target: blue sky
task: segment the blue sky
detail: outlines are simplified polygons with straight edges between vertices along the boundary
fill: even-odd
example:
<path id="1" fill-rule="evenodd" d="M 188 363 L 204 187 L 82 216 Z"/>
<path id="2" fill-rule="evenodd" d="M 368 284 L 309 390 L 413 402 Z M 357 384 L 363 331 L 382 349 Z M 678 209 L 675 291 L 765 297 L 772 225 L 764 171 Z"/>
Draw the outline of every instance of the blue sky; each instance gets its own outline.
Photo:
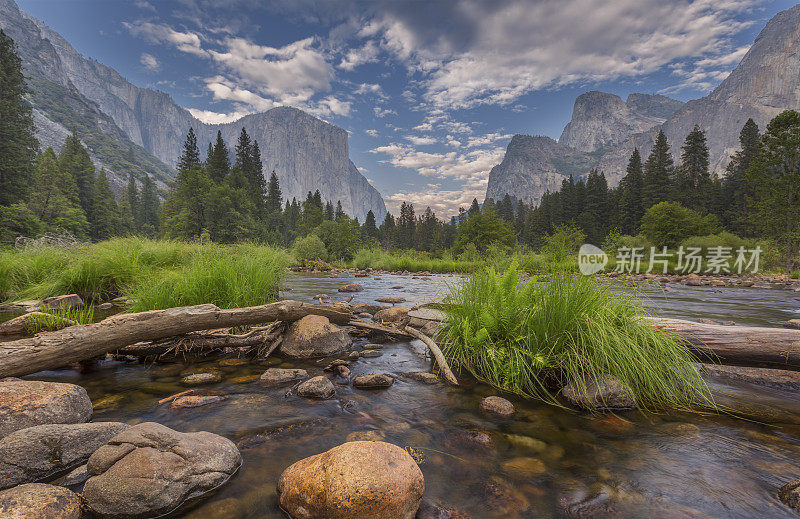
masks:
<path id="1" fill-rule="evenodd" d="M 558 137 L 571 114 L 574 97 L 588 90 L 603 90 L 625 97 L 632 92 L 663 93 L 684 101 L 704 96 L 733 69 L 768 19 L 794 2 L 745 0 L 473 0 L 431 1 L 247 0 L 18 0 L 20 7 L 65 36 L 79 52 L 112 67 L 135 84 L 163 90 L 206 122 L 226 121 L 279 105 L 296 106 L 350 131 L 350 158 L 379 190 L 393 213 L 404 199 L 423 209 L 427 204 L 445 218 L 484 193 L 490 168 L 500 162 L 511 135 L 518 133 Z"/>

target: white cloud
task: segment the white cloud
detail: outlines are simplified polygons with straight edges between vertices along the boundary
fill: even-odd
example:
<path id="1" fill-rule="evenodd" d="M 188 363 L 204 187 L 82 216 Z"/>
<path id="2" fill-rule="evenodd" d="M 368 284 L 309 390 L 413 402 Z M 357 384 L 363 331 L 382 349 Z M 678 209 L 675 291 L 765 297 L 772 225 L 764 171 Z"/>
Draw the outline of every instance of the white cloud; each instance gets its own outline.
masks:
<path id="1" fill-rule="evenodd" d="M 375 106 L 377 107 L 373 107 L 373 112 L 377 117 L 381 118 L 385 117 L 389 115 L 397 115 L 396 111 L 392 109 L 386 109 L 379 107 Z"/>
<path id="2" fill-rule="evenodd" d="M 750 23 L 736 20 L 736 16 L 761 0 L 617 0 L 570 0 L 533 2 L 522 0 L 491 2 L 476 0 L 456 0 L 446 5 L 449 11 L 435 14 L 404 8 L 387 9 L 372 20 L 361 33 L 364 38 L 376 39 L 411 71 L 421 74 L 425 100 L 434 106 L 447 110 L 473 107 L 482 104 L 510 104 L 528 92 L 580 82 L 642 76 L 674 63 L 702 59 L 716 59 L 730 54 L 732 37 Z M 437 29 L 429 20 L 445 15 L 450 22 L 447 32 Z"/>
<path id="3" fill-rule="evenodd" d="M 161 65 L 155 56 L 148 53 L 143 53 L 140 58 L 140 62 L 146 70 L 153 72 L 157 72 L 161 69 Z"/>
<path id="4" fill-rule="evenodd" d="M 214 112 L 213 111 L 190 108 L 187 110 L 197 119 L 207 124 L 221 124 L 233 122 L 249 114 L 246 112 L 235 112 L 227 114 Z"/>
<path id="5" fill-rule="evenodd" d="M 343 116 L 349 116 L 352 106 L 350 102 L 342 101 L 332 96 L 328 96 L 317 103 L 318 110 L 320 110 L 325 114 L 331 114 Z"/>
<path id="6" fill-rule="evenodd" d="M 207 89 L 211 91 L 215 100 L 225 100 L 238 102 L 252 107 L 259 111 L 265 111 L 280 105 L 271 99 L 265 98 L 249 90 L 237 86 L 236 83 L 222 76 L 215 76 L 205 80 Z"/>
<path id="7" fill-rule="evenodd" d="M 380 135 L 378 130 L 374 129 L 368 129 L 364 130 L 364 133 L 372 137 L 377 137 Z"/>
<path id="8" fill-rule="evenodd" d="M 404 138 L 415 145 L 430 145 L 435 144 L 439 141 L 435 138 L 427 136 L 422 136 L 408 135 Z"/>
<path id="9" fill-rule="evenodd" d="M 379 48 L 377 44 L 374 40 L 368 40 L 366 44 L 359 48 L 353 48 L 348 51 L 338 66 L 340 68 L 347 71 L 352 71 L 357 67 L 364 64 L 376 62 L 379 52 Z"/>
<path id="10" fill-rule="evenodd" d="M 666 94 L 672 94 L 686 89 L 709 90 L 727 77 L 732 69 L 738 64 L 750 48 L 750 45 L 745 45 L 734 50 L 729 53 L 710 58 L 700 59 L 691 64 L 679 63 L 673 66 L 673 75 L 680 77 L 681 81 L 677 84 L 660 90 L 659 93 Z"/>
<path id="11" fill-rule="evenodd" d="M 498 132 L 490 133 L 480 136 L 468 137 L 466 144 L 468 148 L 485 146 L 491 144 L 495 143 L 496 141 L 509 139 L 514 136 L 511 134 L 502 134 Z"/>
<path id="12" fill-rule="evenodd" d="M 149 22 L 138 21 L 133 23 L 123 22 L 123 26 L 127 28 L 133 36 L 138 36 L 143 38 L 151 43 L 158 44 L 167 43 L 172 45 L 180 51 L 202 57 L 208 57 L 208 52 L 203 49 L 199 35 L 192 32 L 183 32 L 177 31 L 166 25 L 162 24 L 156 24 Z"/>
<path id="13" fill-rule="evenodd" d="M 149 2 L 145 0 L 138 0 L 135 2 L 135 6 L 141 9 L 156 12 L 156 8 Z"/>
<path id="14" fill-rule="evenodd" d="M 426 207 L 430 207 L 436 213 L 438 218 L 448 220 L 450 216 L 457 215 L 459 207 L 468 208 L 474 198 L 481 202 L 485 195 L 486 186 L 468 187 L 461 189 L 443 189 L 437 184 L 428 184 L 423 191 L 403 191 L 386 195 L 384 198 L 387 204 L 387 209 L 394 214 L 398 214 L 402 202 L 411 202 L 415 206 L 415 210 L 420 212 Z"/>
<path id="15" fill-rule="evenodd" d="M 475 150 L 464 153 L 453 151 L 441 153 L 435 153 L 419 151 L 408 145 L 393 143 L 388 145 L 375 148 L 369 151 L 372 153 L 389 155 L 389 159 L 379 161 L 390 164 L 396 167 L 409 168 L 424 176 L 428 176 L 461 180 L 473 185 L 477 182 L 485 186 L 490 169 L 501 161 L 505 151 L 502 147 Z"/>

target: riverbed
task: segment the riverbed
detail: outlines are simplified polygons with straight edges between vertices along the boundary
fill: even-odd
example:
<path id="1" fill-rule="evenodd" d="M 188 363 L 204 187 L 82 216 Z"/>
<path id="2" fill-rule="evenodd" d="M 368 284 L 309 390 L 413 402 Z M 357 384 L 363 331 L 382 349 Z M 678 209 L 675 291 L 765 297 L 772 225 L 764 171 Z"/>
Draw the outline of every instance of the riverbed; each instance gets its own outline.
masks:
<path id="1" fill-rule="evenodd" d="M 800 400 L 795 393 L 718 379 L 709 380 L 716 394 L 754 407 L 769 405 L 782 424 L 768 425 L 724 415 L 681 413 L 644 414 L 637 412 L 608 416 L 585 415 L 503 394 L 518 408 L 514 419 L 488 418 L 477 408 L 482 397 L 498 393 L 483 385 L 452 387 L 442 384 L 428 385 L 403 377 L 401 373 L 428 370 L 431 365 L 420 342 L 385 343 L 380 358 L 361 358 L 350 365 L 353 375 L 381 371 L 398 376 L 389 389 L 362 391 L 339 380 L 334 398 L 316 402 L 295 396 L 286 388 L 264 388 L 256 378 L 270 366 L 304 368 L 312 376 L 321 374 L 331 358 L 308 361 L 290 361 L 277 358 L 235 366 L 220 365 L 219 359 L 191 364 L 143 364 L 107 361 L 88 372 L 65 370 L 40 373 L 27 378 L 76 383 L 86 388 L 96 407 L 94 421 L 158 422 L 184 432 L 204 430 L 224 435 L 237 443 L 245 460 L 241 469 L 224 488 L 181 517 L 212 519 L 285 517 L 278 507 L 275 487 L 281 471 L 297 460 L 323 451 L 354 437 L 384 440 L 409 449 L 418 460 L 425 479 L 425 497 L 473 518 L 582 517 L 663 517 L 790 518 L 798 516 L 776 498 L 777 488 L 800 475 Z M 641 298 L 657 315 L 690 319 L 705 318 L 761 326 L 777 326 L 789 319 L 800 317 L 800 293 L 774 289 L 671 286 L 671 292 L 653 284 L 640 290 Z M 347 299 L 337 288 L 354 281 L 365 286 L 352 301 L 369 303 L 386 294 L 406 297 L 405 307 L 442 297 L 457 276 L 433 276 L 427 279 L 382 274 L 379 279 L 291 273 L 286 279 L 284 297 L 305 301 L 326 293 L 333 301 Z M 225 396 L 224 401 L 192 409 L 172 409 L 157 400 L 186 389 L 179 381 L 184 374 L 212 369 L 224 373 L 223 381 L 203 388 Z"/>

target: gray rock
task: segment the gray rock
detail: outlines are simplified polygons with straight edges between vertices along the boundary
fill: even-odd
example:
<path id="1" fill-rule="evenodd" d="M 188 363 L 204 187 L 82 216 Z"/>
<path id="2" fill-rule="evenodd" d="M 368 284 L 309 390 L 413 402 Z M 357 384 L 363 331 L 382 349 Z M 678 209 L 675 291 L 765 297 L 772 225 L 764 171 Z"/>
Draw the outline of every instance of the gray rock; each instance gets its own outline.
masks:
<path id="1" fill-rule="evenodd" d="M 512 416 L 515 412 L 515 407 L 511 402 L 501 397 L 495 396 L 490 396 L 483 399 L 480 404 L 480 407 L 482 411 L 502 417 L 506 418 Z"/>
<path id="2" fill-rule="evenodd" d="M 369 374 L 360 375 L 354 378 L 352 382 L 354 387 L 362 389 L 367 389 L 386 388 L 390 386 L 394 383 L 394 379 L 391 375 L 384 373 L 371 373 Z"/>
<path id="3" fill-rule="evenodd" d="M 87 465 L 83 464 L 69 472 L 58 485 L 62 486 L 69 487 L 81 485 L 87 481 L 89 476 L 88 474 Z"/>
<path id="4" fill-rule="evenodd" d="M 15 485 L 43 480 L 86 462 L 94 451 L 107 443 L 114 435 L 130 427 L 124 423 L 114 422 L 99 422 L 79 424 L 55 424 L 41 425 L 19 430 L 4 437 L 0 442 L 0 488 L 7 488 Z"/>
<path id="5" fill-rule="evenodd" d="M 344 350 L 352 344 L 352 339 L 348 333 L 330 322 L 327 317 L 316 315 L 309 315 L 292 323 L 285 334 L 280 347 L 280 353 L 295 358 L 305 358 L 322 357 L 335 354 Z"/>
<path id="6" fill-rule="evenodd" d="M 260 383 L 265 386 L 276 386 L 296 382 L 304 379 L 308 377 L 307 371 L 302 369 L 294 369 L 268 368 L 261 376 L 259 380 Z"/>
<path id="7" fill-rule="evenodd" d="M 367 358 L 375 358 L 379 357 L 383 355 L 383 351 L 370 349 L 368 350 L 364 350 L 360 353 L 360 357 Z"/>
<path id="8" fill-rule="evenodd" d="M 352 305 L 353 312 L 358 314 L 363 313 L 373 315 L 379 311 L 390 307 L 383 305 L 372 304 L 364 303 L 357 303 Z"/>
<path id="9" fill-rule="evenodd" d="M 33 483 L 18 486 L 0 492 L 0 517 L 7 519 L 80 519 L 82 515 L 81 502 L 80 497 L 68 489 L 58 486 L 43 484 Z"/>
<path id="10" fill-rule="evenodd" d="M 221 373 L 215 372 L 206 372 L 204 373 L 197 373 L 186 376 L 181 381 L 182 385 L 192 386 L 212 384 L 222 381 L 222 377 Z"/>
<path id="11" fill-rule="evenodd" d="M 401 376 L 419 382 L 432 385 L 433 384 L 437 384 L 439 381 L 438 377 L 434 373 L 426 372 L 408 372 L 406 373 L 402 373 Z"/>
<path id="12" fill-rule="evenodd" d="M 636 407 L 634 395 L 626 385 L 614 377 L 607 375 L 602 375 L 588 382 L 585 394 L 576 387 L 569 385 L 564 387 L 561 393 L 571 405 L 583 409 L 616 410 L 630 409 Z"/>
<path id="13" fill-rule="evenodd" d="M 375 298 L 377 302 L 394 304 L 401 303 L 406 301 L 406 298 L 405 298 L 401 296 L 382 296 L 384 297 Z"/>
<path id="14" fill-rule="evenodd" d="M 323 376 L 316 376 L 302 383 L 298 386 L 296 391 L 299 396 L 318 399 L 326 399 L 332 396 L 335 392 L 335 387 L 327 377 Z"/>
<path id="15" fill-rule="evenodd" d="M 67 294 L 69 295 L 56 296 L 43 299 L 41 303 L 42 308 L 48 310 L 64 310 L 83 306 L 85 304 L 79 295 L 75 294 Z"/>
<path id="16" fill-rule="evenodd" d="M 227 481 L 238 469 L 242 461 L 239 451 L 230 440 L 208 432 L 180 433 L 157 423 L 145 422 L 119 433 L 90 457 L 87 466 L 90 477 L 85 486 L 83 496 L 88 508 L 98 516 L 128 519 L 160 516 L 174 511 L 186 501 L 211 492 Z"/>
<path id="17" fill-rule="evenodd" d="M 0 379 L 0 438 L 20 429 L 46 424 L 58 424 L 83 423 L 90 419 L 93 411 L 92 404 L 85 389 L 77 385 L 61 383 L 23 380 L 12 378 Z"/>

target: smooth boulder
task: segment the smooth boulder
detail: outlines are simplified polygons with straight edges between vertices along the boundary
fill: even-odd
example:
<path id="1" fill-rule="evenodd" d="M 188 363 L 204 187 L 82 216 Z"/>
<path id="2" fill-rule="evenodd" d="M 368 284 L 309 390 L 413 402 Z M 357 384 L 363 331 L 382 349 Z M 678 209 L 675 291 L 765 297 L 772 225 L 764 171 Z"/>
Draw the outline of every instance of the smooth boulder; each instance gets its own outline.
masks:
<path id="1" fill-rule="evenodd" d="M 486 413 L 502 417 L 511 417 L 515 412 L 514 405 L 509 401 L 501 397 L 495 396 L 490 396 L 483 399 L 480 404 L 480 409 Z"/>
<path id="2" fill-rule="evenodd" d="M 82 516 L 81 501 L 80 497 L 67 488 L 46 484 L 32 483 L 17 486 L 0 492 L 0 516 L 4 519 L 80 519 Z"/>
<path id="3" fill-rule="evenodd" d="M 48 310 L 64 310 L 83 306 L 84 303 L 80 296 L 76 294 L 69 294 L 67 295 L 55 296 L 46 298 L 41 301 L 42 308 Z"/>
<path id="4" fill-rule="evenodd" d="M 358 283 L 350 283 L 339 288 L 338 291 L 341 292 L 352 293 L 359 292 L 363 291 L 363 286 Z"/>
<path id="5" fill-rule="evenodd" d="M 585 392 L 573 384 L 565 386 L 561 393 L 571 405 L 583 409 L 617 410 L 631 409 L 637 407 L 634 395 L 628 386 L 611 375 L 601 375 L 587 382 Z"/>
<path id="6" fill-rule="evenodd" d="M 146 422 L 134 426 L 116 435 L 89 458 L 87 469 L 89 476 L 83 494 L 87 507 L 98 516 L 122 519 L 135 519 L 160 516 L 174 511 L 187 501 L 203 495 L 221 486 L 237 471 L 242 461 L 239 451 L 233 442 L 221 436 L 207 432 L 181 433 L 157 423 Z"/>
<path id="7" fill-rule="evenodd" d="M 410 455 L 400 447 L 380 441 L 353 441 L 299 461 L 287 468 L 280 477 L 278 484 L 279 502 L 282 509 L 295 519 L 413 519 L 420 505 L 424 491 L 424 478 L 419 468 Z"/>
<path id="8" fill-rule="evenodd" d="M 299 381 L 307 378 L 308 374 L 306 370 L 300 369 L 269 368 L 260 376 L 259 381 L 261 385 L 271 387 L 278 386 Z"/>
<path id="9" fill-rule="evenodd" d="M 46 424 L 65 424 L 86 422 L 91 418 L 93 409 L 92 404 L 85 389 L 73 384 L 24 380 L 13 378 L 0 379 L 0 438 L 20 429 Z"/>
<path id="10" fill-rule="evenodd" d="M 384 373 L 372 373 L 368 374 L 360 375 L 353 379 L 353 386 L 357 388 L 366 389 L 386 388 L 390 386 L 394 383 L 394 379 L 391 375 Z"/>
<path id="11" fill-rule="evenodd" d="M 0 440 L 0 489 L 53 477 L 59 473 L 85 463 L 93 453 L 120 432 L 128 428 L 127 424 L 116 422 L 100 422 L 79 424 L 50 424 L 36 426 L 16 431 Z"/>
<path id="12" fill-rule="evenodd" d="M 331 397 L 335 392 L 335 388 L 331 381 L 326 376 L 316 376 L 304 382 L 298 386 L 296 391 L 299 396 L 318 399 L 325 399 Z"/>
<path id="13" fill-rule="evenodd" d="M 409 312 L 409 308 L 401 308 L 388 308 L 380 311 L 374 314 L 373 319 L 375 322 L 388 323 L 392 323 L 399 322 L 407 318 Z"/>
<path id="14" fill-rule="evenodd" d="M 281 353 L 294 358 L 308 358 L 329 356 L 341 352 L 352 344 L 352 339 L 346 331 L 331 323 L 327 317 L 316 315 L 308 315 L 296 321 L 289 326 L 280 347 Z"/>

